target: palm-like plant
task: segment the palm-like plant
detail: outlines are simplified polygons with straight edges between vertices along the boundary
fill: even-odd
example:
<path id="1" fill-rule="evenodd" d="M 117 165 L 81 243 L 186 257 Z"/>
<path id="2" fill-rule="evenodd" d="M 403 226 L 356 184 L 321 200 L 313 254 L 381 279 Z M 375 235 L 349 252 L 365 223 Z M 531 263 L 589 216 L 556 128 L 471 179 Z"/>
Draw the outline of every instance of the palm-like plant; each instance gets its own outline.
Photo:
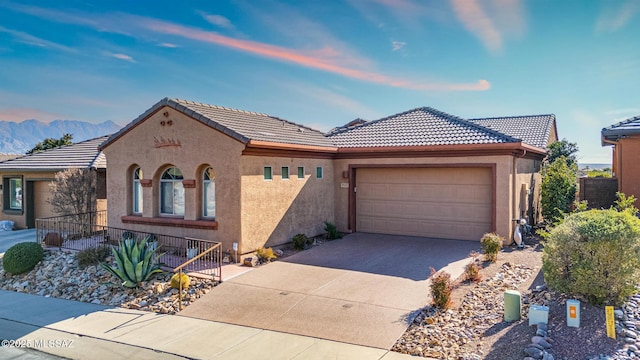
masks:
<path id="1" fill-rule="evenodd" d="M 132 288 L 137 287 L 140 282 L 147 281 L 153 274 L 162 272 L 161 265 L 158 260 L 161 256 L 156 253 L 158 249 L 151 249 L 147 245 L 147 237 L 139 242 L 132 238 L 128 238 L 121 241 L 117 250 L 112 247 L 112 252 L 117 266 L 114 268 L 108 264 L 102 263 L 102 267 L 121 280 L 123 286 Z"/>

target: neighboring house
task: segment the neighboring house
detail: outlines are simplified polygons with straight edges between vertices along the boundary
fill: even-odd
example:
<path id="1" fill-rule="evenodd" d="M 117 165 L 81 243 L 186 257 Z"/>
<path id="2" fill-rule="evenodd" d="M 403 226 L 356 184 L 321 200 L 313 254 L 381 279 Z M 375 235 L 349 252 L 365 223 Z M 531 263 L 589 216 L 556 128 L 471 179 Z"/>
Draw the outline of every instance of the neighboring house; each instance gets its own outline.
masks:
<path id="1" fill-rule="evenodd" d="M 99 146 L 110 161 L 107 177 L 109 225 L 145 232 L 210 239 L 222 242 L 225 252 L 236 242 L 241 255 L 261 247 L 283 244 L 299 233 L 313 235 L 322 234 L 325 220 L 335 223 L 341 232 L 357 231 L 457 239 L 478 240 L 486 232 L 495 231 L 510 239 L 514 218 L 538 213 L 529 204 L 537 204 L 528 193 L 537 193 L 540 164 L 546 154 L 545 146 L 557 139 L 554 115 L 466 120 L 429 108 L 419 108 L 378 120 L 342 127 L 327 135 L 313 129 L 268 115 L 181 100 L 164 98 Z"/>
<path id="2" fill-rule="evenodd" d="M 636 116 L 602 129 L 601 134 L 602 146 L 612 146 L 613 153 L 612 170 L 613 175 L 618 181 L 618 191 L 640 198 L 640 164 L 640 116 Z"/>
<path id="3" fill-rule="evenodd" d="M 50 197 L 49 185 L 55 178 L 57 172 L 70 168 L 89 168 L 97 171 L 98 186 L 97 187 L 97 210 L 106 210 L 106 158 L 97 147 L 109 137 L 105 136 L 89 140 L 7 160 L 0 162 L 0 175 L 2 179 L 2 212 L 1 219 L 14 221 L 14 228 L 35 228 L 35 219 L 58 215 L 47 201 Z"/>

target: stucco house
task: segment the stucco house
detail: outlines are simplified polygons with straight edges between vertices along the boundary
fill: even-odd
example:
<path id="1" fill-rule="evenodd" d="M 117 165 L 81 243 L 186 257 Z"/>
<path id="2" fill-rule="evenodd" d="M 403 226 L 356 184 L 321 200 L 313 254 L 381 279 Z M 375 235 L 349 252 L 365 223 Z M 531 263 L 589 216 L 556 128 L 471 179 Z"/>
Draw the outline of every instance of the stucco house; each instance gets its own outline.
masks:
<path id="1" fill-rule="evenodd" d="M 613 175 L 618 181 L 618 190 L 628 195 L 633 195 L 637 198 L 640 198 L 640 166 L 640 115 L 632 118 L 622 121 L 602 129 L 601 136 L 602 146 L 612 146 L 612 167 Z"/>
<path id="2" fill-rule="evenodd" d="M 261 247 L 286 243 L 297 233 L 312 235 L 323 233 L 324 220 L 335 223 L 341 232 L 357 231 L 457 239 L 478 240 L 485 232 L 496 231 L 508 238 L 513 226 L 512 218 L 538 215 L 536 198 L 540 181 L 539 170 L 548 144 L 556 140 L 555 116 L 548 115 L 466 120 L 431 108 L 418 108 L 381 119 L 338 128 L 328 134 L 270 115 L 175 99 L 164 98 L 99 146 L 110 162 L 107 176 L 109 225 L 141 231 L 222 241 L 225 252 L 237 242 L 239 254 L 249 253 Z"/>
<path id="3" fill-rule="evenodd" d="M 0 176 L 2 180 L 2 207 L 1 220 L 10 220 L 15 223 L 14 228 L 35 228 L 35 219 L 58 215 L 47 201 L 50 197 L 49 184 L 55 180 L 56 173 L 70 168 L 88 168 L 97 171 L 97 202 L 96 206 L 98 210 L 106 210 L 106 159 L 103 153 L 97 147 L 109 137 L 104 136 L 36 153 L 22 156 L 0 162 Z"/>

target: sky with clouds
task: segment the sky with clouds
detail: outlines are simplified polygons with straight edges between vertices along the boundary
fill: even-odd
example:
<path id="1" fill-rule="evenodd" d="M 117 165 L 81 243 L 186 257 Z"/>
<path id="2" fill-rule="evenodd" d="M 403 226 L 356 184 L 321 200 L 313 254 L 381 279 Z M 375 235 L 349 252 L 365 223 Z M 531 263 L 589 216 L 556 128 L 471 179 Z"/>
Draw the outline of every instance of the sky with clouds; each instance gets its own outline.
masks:
<path id="1" fill-rule="evenodd" d="M 634 0 L 431 0 L 387 0 L 295 1 L 257 0 L 176 2 L 172 1 L 0 1 L 0 120 L 20 121 L 33 118 L 44 121 L 67 119 L 100 122 L 111 120 L 124 125 L 166 96 L 270 114 L 325 131 L 359 117 L 372 120 L 426 105 L 465 118 L 555 113 L 560 137 L 579 144 L 581 163 L 610 163 L 610 149 L 600 147 L 600 128 L 640 114 L 640 1 Z"/>

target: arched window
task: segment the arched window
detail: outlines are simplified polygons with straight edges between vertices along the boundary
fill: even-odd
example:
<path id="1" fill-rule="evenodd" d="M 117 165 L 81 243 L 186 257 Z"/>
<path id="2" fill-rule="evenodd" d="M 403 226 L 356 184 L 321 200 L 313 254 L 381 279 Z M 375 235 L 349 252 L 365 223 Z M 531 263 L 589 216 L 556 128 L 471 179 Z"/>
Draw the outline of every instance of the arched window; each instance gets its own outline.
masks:
<path id="1" fill-rule="evenodd" d="M 143 178 L 143 174 L 141 168 L 135 168 L 133 175 L 133 195 L 132 193 L 133 205 L 132 212 L 138 214 L 143 213 L 143 195 L 142 188 L 140 180 Z"/>
<path id="2" fill-rule="evenodd" d="M 183 176 L 180 170 L 175 167 L 171 167 L 166 170 L 163 173 L 160 180 L 160 213 L 166 215 L 184 215 L 184 189 L 182 181 L 183 180 Z"/>
<path id="3" fill-rule="evenodd" d="M 203 217 L 211 218 L 215 218 L 215 211 L 216 207 L 215 200 L 215 175 L 213 169 L 210 167 L 204 171 L 203 176 Z"/>

